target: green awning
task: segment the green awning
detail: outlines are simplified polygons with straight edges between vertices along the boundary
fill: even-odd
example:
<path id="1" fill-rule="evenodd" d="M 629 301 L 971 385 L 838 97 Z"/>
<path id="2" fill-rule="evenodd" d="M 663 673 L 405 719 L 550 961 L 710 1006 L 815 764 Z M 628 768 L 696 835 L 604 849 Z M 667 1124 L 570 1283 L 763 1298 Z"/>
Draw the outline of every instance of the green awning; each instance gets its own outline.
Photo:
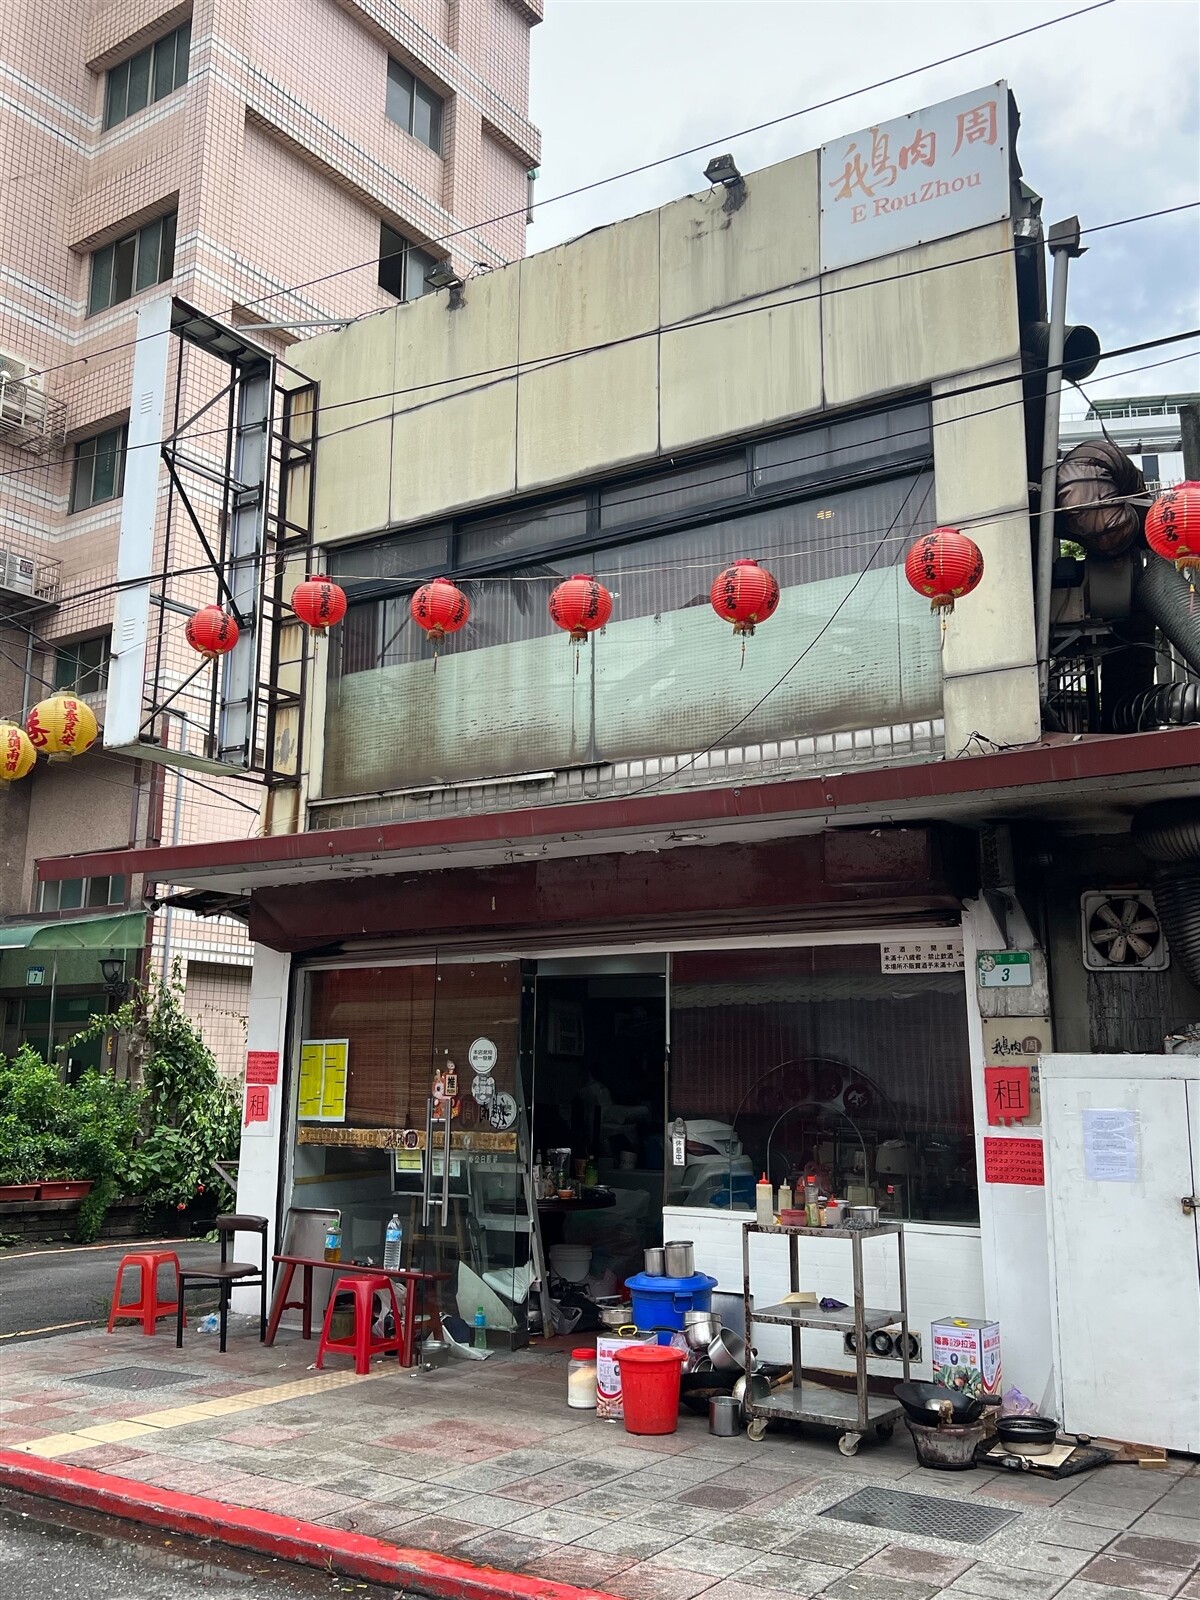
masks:
<path id="1" fill-rule="evenodd" d="M 146 912 L 133 912 L 113 916 L 33 923 L 0 925 L 0 949 L 78 950 L 135 949 L 144 946 L 146 929 Z"/>

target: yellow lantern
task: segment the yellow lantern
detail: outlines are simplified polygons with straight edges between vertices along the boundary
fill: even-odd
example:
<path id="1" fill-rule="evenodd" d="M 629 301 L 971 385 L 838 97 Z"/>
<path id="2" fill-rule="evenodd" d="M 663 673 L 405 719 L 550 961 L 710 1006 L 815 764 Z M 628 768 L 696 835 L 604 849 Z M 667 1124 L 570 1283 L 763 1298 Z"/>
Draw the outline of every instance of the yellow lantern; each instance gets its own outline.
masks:
<path id="1" fill-rule="evenodd" d="M 14 781 L 26 776 L 36 763 L 36 751 L 25 731 L 16 724 L 1 722 L 0 727 L 0 781 Z"/>
<path id="2" fill-rule="evenodd" d="M 52 757 L 70 758 L 86 752 L 99 734 L 96 717 L 88 705 L 73 695 L 56 695 L 38 703 L 29 714 L 24 727 L 34 747 Z"/>

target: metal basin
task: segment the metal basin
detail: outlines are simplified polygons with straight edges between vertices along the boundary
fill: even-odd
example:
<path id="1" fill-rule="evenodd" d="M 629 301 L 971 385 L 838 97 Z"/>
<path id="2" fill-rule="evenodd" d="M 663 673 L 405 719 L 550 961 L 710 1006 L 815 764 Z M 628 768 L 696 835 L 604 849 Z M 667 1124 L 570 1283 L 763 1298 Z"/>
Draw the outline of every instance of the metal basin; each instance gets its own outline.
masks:
<path id="1" fill-rule="evenodd" d="M 722 1331 L 719 1319 L 714 1313 L 692 1310 L 684 1313 L 684 1337 L 690 1349 L 696 1352 L 707 1352 L 710 1345 Z"/>
<path id="2" fill-rule="evenodd" d="M 727 1329 L 723 1329 L 708 1346 L 708 1354 L 716 1371 L 756 1371 L 759 1364 L 758 1354 L 741 1336 Z"/>

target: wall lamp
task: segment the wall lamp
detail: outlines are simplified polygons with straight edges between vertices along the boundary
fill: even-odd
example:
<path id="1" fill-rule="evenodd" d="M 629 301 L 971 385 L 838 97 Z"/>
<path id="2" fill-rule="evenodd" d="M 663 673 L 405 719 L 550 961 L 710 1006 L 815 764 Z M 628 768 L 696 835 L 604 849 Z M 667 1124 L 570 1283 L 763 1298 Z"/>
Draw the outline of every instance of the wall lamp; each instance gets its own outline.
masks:
<path id="1" fill-rule="evenodd" d="M 425 283 L 435 291 L 445 289 L 449 290 L 448 310 L 456 310 L 464 304 L 464 280 L 457 274 L 449 261 L 438 261 L 425 276 Z"/>
<path id="2" fill-rule="evenodd" d="M 704 177 L 713 185 L 721 184 L 728 190 L 744 185 L 745 181 L 734 160 L 732 154 L 727 153 L 713 157 L 704 168 Z"/>
<path id="3" fill-rule="evenodd" d="M 125 958 L 101 958 L 100 965 L 106 994 L 122 1000 L 128 996 L 129 985 L 125 978 Z"/>

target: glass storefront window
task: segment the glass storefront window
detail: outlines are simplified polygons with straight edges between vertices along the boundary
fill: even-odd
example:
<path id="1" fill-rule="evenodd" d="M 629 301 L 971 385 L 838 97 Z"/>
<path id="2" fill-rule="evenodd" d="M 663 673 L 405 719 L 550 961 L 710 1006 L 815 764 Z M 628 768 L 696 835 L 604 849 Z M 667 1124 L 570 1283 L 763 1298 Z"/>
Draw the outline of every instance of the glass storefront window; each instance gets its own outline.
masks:
<path id="1" fill-rule="evenodd" d="M 340 1211 L 343 1261 L 382 1263 L 388 1222 L 396 1214 L 403 1228 L 401 1265 L 449 1274 L 438 1292 L 442 1308 L 470 1324 L 482 1304 L 492 1343 L 517 1338 L 524 1326 L 531 1273 L 528 1216 L 522 1172 L 527 1163 L 523 1094 L 519 1066 L 523 979 L 518 962 L 476 962 L 318 970 L 308 973 L 296 1095 L 291 1206 Z M 451 1109 L 448 1175 L 445 1120 L 432 1122 L 432 1151 L 427 1146 L 429 1100 L 442 1088 Z M 488 1058 L 481 1039 L 495 1048 L 486 1090 L 475 1093 L 480 1077 L 471 1064 Z"/>
<path id="2" fill-rule="evenodd" d="M 786 1180 L 803 1195 L 805 1176 L 816 1176 L 822 1192 L 853 1203 L 878 1204 L 886 1217 L 975 1224 L 978 1208 L 964 984 L 962 972 L 884 973 L 877 943 L 840 946 L 676 953 L 670 962 L 671 1116 L 682 1118 L 687 1130 L 687 1166 L 672 1170 L 671 1203 L 753 1211 L 755 1182 L 765 1171 L 776 1188 Z"/>

